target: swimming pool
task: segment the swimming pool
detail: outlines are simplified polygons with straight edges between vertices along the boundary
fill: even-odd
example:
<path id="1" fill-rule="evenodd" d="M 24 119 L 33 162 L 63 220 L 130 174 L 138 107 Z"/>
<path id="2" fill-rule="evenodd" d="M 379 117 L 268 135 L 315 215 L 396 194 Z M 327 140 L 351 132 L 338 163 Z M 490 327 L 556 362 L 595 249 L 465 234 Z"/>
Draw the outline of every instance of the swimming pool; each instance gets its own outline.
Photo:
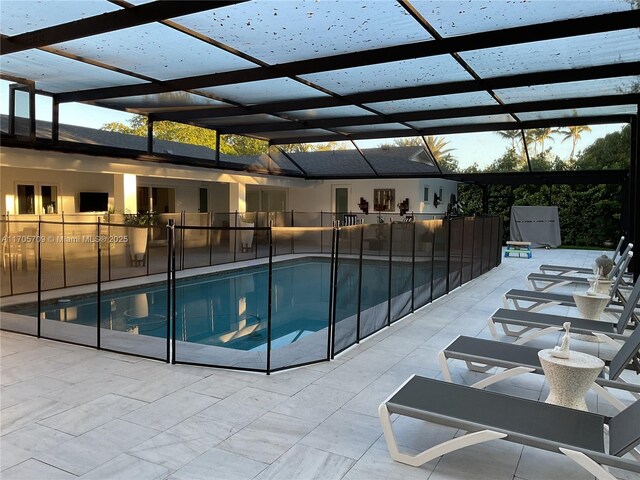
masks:
<path id="1" fill-rule="evenodd" d="M 330 305 L 331 273 L 331 259 L 317 257 L 274 263 L 271 287 L 271 327 L 269 344 L 269 277 L 267 264 L 248 268 L 178 280 L 175 293 L 175 336 L 174 353 L 177 362 L 262 370 L 266 368 L 268 356 L 272 367 L 277 368 L 327 359 L 331 341 L 337 353 L 410 312 L 412 287 L 426 289 L 419 274 L 412 283 L 412 262 L 394 262 L 391 273 L 387 259 L 368 259 L 363 261 L 361 281 L 358 257 L 341 259 L 336 272 L 336 303 L 333 312 Z M 100 329 L 97 335 L 97 296 L 93 295 L 42 303 L 40 318 L 44 337 L 96 346 L 96 335 L 100 336 L 102 348 L 162 359 L 167 359 L 167 338 L 172 338 L 167 319 L 167 284 L 146 284 L 136 288 L 102 293 L 100 305 Z M 28 317 L 37 317 L 37 305 L 29 305 L 5 309 Z M 335 314 L 335 330 L 330 332 L 330 318 Z"/>

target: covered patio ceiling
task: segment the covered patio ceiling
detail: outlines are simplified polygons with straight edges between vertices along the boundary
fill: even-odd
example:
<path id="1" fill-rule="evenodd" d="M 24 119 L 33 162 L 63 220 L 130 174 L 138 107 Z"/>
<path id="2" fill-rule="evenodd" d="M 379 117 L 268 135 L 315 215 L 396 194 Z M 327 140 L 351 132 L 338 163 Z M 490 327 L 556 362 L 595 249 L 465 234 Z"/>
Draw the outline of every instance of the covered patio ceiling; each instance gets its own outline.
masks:
<path id="1" fill-rule="evenodd" d="M 637 118 L 640 96 L 640 9 L 635 0 L 561 1 L 513 1 L 341 0 L 297 1 L 282 0 L 166 2 L 124 1 L 1 1 L 2 78 L 32 85 L 36 92 L 53 96 L 55 112 L 59 103 L 80 102 L 147 115 L 152 122 L 170 120 L 213 129 L 219 134 L 242 134 L 266 140 L 272 145 L 415 136 L 606 123 L 627 123 Z"/>

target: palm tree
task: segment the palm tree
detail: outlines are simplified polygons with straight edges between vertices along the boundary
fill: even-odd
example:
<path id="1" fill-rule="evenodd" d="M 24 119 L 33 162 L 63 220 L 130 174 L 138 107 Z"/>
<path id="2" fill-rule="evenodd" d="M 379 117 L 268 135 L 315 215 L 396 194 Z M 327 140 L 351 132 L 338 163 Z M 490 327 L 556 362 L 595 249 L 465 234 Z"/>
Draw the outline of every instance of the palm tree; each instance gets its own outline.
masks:
<path id="1" fill-rule="evenodd" d="M 555 141 L 552 135 L 558 131 L 552 128 L 539 128 L 532 130 L 532 134 L 533 138 L 536 143 L 540 143 L 541 148 L 541 152 L 544 156 L 545 152 L 545 147 L 544 149 L 545 140 L 550 139 L 551 141 Z"/>
<path id="2" fill-rule="evenodd" d="M 572 141 L 572 148 L 569 159 L 573 159 L 576 147 L 578 142 L 581 138 L 583 132 L 591 132 L 591 127 L 584 125 L 579 126 L 570 126 L 565 129 L 561 129 L 558 131 L 564 135 L 562 142 L 571 139 Z"/>
<path id="3" fill-rule="evenodd" d="M 445 159 L 453 159 L 453 156 L 449 153 L 456 149 L 452 148 L 445 148 L 450 142 L 444 139 L 444 137 L 430 136 L 426 136 L 425 139 L 428 148 L 437 161 Z"/>
<path id="4" fill-rule="evenodd" d="M 518 143 L 521 143 L 521 135 L 520 130 L 508 130 L 506 131 L 500 131 L 494 132 L 503 138 L 512 142 L 512 149 L 517 150 Z"/>
<path id="5" fill-rule="evenodd" d="M 509 130 L 505 131 L 496 131 L 496 133 L 503 138 L 511 141 L 513 150 L 518 154 L 523 162 L 526 161 L 526 154 L 523 141 L 521 130 Z M 525 130 L 525 137 L 527 146 L 534 142 L 533 137 L 530 130 Z"/>

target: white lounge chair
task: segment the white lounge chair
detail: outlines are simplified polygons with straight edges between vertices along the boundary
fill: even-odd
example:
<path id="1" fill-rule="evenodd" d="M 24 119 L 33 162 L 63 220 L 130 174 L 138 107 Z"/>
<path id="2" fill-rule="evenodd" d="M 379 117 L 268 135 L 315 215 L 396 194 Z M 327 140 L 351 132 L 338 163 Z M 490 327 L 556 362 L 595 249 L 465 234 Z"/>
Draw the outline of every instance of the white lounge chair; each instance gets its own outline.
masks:
<path id="1" fill-rule="evenodd" d="M 378 409 L 380 421 L 390 455 L 396 461 L 413 466 L 419 466 L 441 456 L 460 449 L 493 440 L 499 439 L 563 454 L 600 480 L 610 480 L 615 479 L 605 466 L 611 466 L 640 474 L 640 451 L 635 448 L 640 442 L 640 400 L 613 417 L 572 409 L 414 375 L 401 385 Z M 468 433 L 432 447 L 416 455 L 401 452 L 396 441 L 391 421 L 391 414 L 405 416 L 466 431 Z M 607 434 L 609 438 L 608 452 L 604 440 Z M 632 458 L 622 458 L 628 452 Z M 499 455 L 501 450 L 495 450 L 493 454 Z M 469 477 L 474 475 L 470 470 Z"/>
<path id="2" fill-rule="evenodd" d="M 581 285 L 590 286 L 589 278 L 582 276 L 571 276 L 566 273 L 552 274 L 534 272 L 527 275 L 527 279 L 532 290 L 541 291 L 547 291 L 551 289 L 569 285 Z M 610 281 L 620 277 L 620 281 L 625 284 L 624 274 L 634 253 L 629 249 L 622 255 L 617 263 L 616 263 L 607 277 Z"/>

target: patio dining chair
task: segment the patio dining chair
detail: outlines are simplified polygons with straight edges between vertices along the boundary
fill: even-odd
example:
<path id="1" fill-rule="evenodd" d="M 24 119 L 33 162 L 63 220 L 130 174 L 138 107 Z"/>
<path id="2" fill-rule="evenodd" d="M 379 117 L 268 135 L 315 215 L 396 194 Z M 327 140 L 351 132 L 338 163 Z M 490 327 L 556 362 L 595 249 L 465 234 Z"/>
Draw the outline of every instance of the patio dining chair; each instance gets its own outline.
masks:
<path id="1" fill-rule="evenodd" d="M 616 479 L 605 467 L 610 466 L 640 474 L 640 451 L 636 448 L 640 442 L 640 400 L 613 417 L 577 410 L 504 394 L 413 375 L 379 406 L 378 413 L 389 452 L 393 460 L 413 466 L 418 466 L 456 450 L 497 439 L 563 454 L 600 480 Z M 415 455 L 400 452 L 391 421 L 391 414 L 409 417 L 462 430 L 467 433 L 429 448 Z M 494 450 L 493 455 L 500 455 L 504 450 Z M 608 449 L 605 448 L 605 437 L 608 433 Z"/>

